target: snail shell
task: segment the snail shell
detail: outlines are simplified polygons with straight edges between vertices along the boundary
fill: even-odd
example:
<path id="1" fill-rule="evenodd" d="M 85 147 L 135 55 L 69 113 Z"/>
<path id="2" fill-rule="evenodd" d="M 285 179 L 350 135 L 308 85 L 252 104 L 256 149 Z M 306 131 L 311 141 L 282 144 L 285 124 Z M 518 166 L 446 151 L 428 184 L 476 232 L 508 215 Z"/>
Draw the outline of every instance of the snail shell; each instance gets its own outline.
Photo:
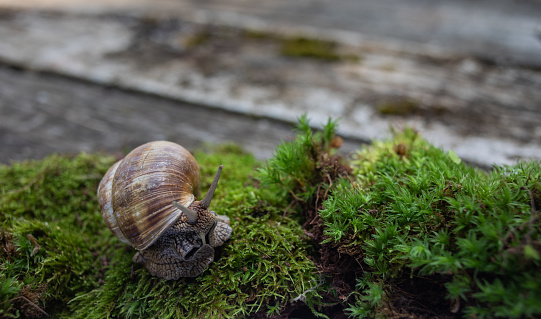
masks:
<path id="1" fill-rule="evenodd" d="M 187 218 L 180 209 L 171 204 L 175 201 L 188 208 L 193 203 L 199 191 L 200 183 L 199 167 L 194 157 L 183 147 L 175 143 L 164 141 L 157 141 L 142 145 L 133 150 L 123 159 L 114 164 L 105 175 L 100 183 L 98 190 L 98 199 L 102 212 L 103 218 L 109 229 L 123 242 L 131 245 L 138 250 L 144 250 L 153 244 L 160 236 L 166 230 L 183 216 Z"/>

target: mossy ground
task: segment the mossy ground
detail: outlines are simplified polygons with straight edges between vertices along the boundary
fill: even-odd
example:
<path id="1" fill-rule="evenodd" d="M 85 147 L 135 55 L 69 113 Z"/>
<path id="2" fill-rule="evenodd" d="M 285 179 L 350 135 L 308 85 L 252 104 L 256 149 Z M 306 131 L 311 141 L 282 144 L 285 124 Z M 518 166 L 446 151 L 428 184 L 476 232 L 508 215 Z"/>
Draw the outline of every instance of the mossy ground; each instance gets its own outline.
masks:
<path id="1" fill-rule="evenodd" d="M 429 317 L 435 316 L 444 317 L 464 316 L 480 318 L 495 317 L 517 318 L 540 315 L 541 281 L 541 214 L 539 209 L 541 180 L 541 166 L 539 162 L 523 162 L 507 167 L 496 167 L 489 173 L 475 169 L 465 164 L 451 151 L 447 153 L 430 145 L 412 130 L 406 130 L 391 141 L 375 143 L 357 154 L 351 162 L 353 177 L 339 180 L 320 212 L 325 224 L 326 242 L 334 244 L 336 248 L 352 256 L 361 263 L 365 273 L 357 277 L 357 302 L 348 309 L 354 317 L 371 316 L 375 313 L 390 317 L 413 315 Z"/>
<path id="2" fill-rule="evenodd" d="M 341 317 L 533 317 L 540 316 L 541 282 L 541 167 L 539 162 L 525 162 L 509 167 L 498 167 L 489 173 L 475 169 L 461 162 L 457 155 L 433 147 L 411 130 L 399 133 L 391 140 L 375 142 L 348 161 L 335 154 L 341 140 L 335 136 L 336 122 L 330 121 L 321 131 L 313 132 L 304 116 L 299 122 L 297 139 L 279 144 L 273 158 L 263 165 L 235 146 L 227 145 L 194 153 L 202 169 L 203 188 L 208 187 L 218 164 L 225 164 L 212 209 L 231 218 L 233 236 L 217 252 L 214 263 L 199 277 L 168 281 L 149 276 L 147 270 L 130 262 L 135 250 L 116 239 L 103 223 L 97 204 L 96 189 L 101 177 L 116 158 L 99 154 L 82 154 L 75 156 L 51 156 L 45 159 L 0 167 L 0 317 L 63 317 L 90 318 L 117 317 L 286 318 L 294 312 L 306 314 L 310 308 L 314 316 Z"/>
<path id="3" fill-rule="evenodd" d="M 235 146 L 225 146 L 208 153 L 198 152 L 195 155 L 202 169 L 203 185 L 209 186 L 216 167 L 224 163 L 224 170 L 212 209 L 229 216 L 234 232 L 230 240 L 218 250 L 213 264 L 199 278 L 167 281 L 151 277 L 144 268 L 132 265 L 131 259 L 135 251 L 115 238 L 104 225 L 96 201 L 96 188 L 102 176 L 115 159 L 110 156 L 82 154 L 74 157 L 52 156 L 40 161 L 18 163 L 0 168 L 1 192 L 0 211 L 2 215 L 1 234 L 0 317 L 37 316 L 45 312 L 52 317 L 89 318 L 116 317 L 128 318 L 157 317 L 223 317 L 240 318 L 258 311 L 278 313 L 288 301 L 317 285 L 319 279 L 313 262 L 309 260 L 300 225 L 294 220 L 282 216 L 283 202 L 268 192 L 258 190 L 250 176 L 258 163 L 249 155 L 243 153 Z M 306 294 L 308 301 L 317 297 L 313 291 Z"/>

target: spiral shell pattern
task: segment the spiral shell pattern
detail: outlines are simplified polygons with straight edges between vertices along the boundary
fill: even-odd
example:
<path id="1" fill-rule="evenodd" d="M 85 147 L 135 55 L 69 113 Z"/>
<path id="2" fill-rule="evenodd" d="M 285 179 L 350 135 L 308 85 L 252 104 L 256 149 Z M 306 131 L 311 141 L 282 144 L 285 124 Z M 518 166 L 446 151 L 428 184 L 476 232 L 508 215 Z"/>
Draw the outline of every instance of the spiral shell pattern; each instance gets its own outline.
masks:
<path id="1" fill-rule="evenodd" d="M 155 242 L 161 234 L 181 218 L 187 218 L 181 211 L 171 204 L 174 200 L 189 208 L 199 191 L 200 181 L 200 170 L 195 158 L 183 147 L 175 143 L 163 141 L 155 141 L 140 146 L 133 150 L 123 159 L 114 164 L 105 175 L 100 183 L 98 190 L 98 199 L 104 221 L 114 234 L 122 241 L 130 244 L 138 250 L 144 250 Z"/>

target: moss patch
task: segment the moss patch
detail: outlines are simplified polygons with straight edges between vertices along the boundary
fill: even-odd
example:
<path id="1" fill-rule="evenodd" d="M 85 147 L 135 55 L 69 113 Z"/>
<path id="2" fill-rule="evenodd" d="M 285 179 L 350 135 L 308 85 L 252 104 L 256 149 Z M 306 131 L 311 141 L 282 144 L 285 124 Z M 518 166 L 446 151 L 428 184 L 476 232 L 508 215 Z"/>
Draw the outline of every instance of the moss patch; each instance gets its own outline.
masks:
<path id="1" fill-rule="evenodd" d="M 1 193 L 0 205 L 2 241 L 0 285 L 4 291 L 0 312 L 4 316 L 15 315 L 19 312 L 26 316 L 33 312 L 40 313 L 40 309 L 47 309 L 48 313 L 61 312 L 69 301 L 79 292 L 99 287 L 103 268 L 101 256 L 106 256 L 114 250 L 115 242 L 104 232 L 103 223 L 97 209 L 95 190 L 99 181 L 114 158 L 82 154 L 74 158 L 58 156 L 51 156 L 42 161 L 25 162 L 0 167 Z"/>
<path id="2" fill-rule="evenodd" d="M 195 153 L 204 177 L 203 184 L 208 188 L 217 165 L 224 164 L 224 169 L 212 208 L 230 217 L 234 232 L 231 239 L 218 251 L 214 262 L 199 278 L 167 281 L 149 276 L 145 269 L 132 265 L 131 259 L 135 251 L 115 238 L 103 223 L 96 201 L 96 188 L 102 176 L 115 159 L 107 156 L 82 154 L 75 157 L 52 156 L 40 161 L 28 162 L 0 167 L 2 194 L 0 209 L 2 214 L 1 237 L 0 309 L 2 316 L 38 315 L 44 312 L 54 317 L 100 318 L 105 316 L 122 317 L 156 317 L 163 318 L 185 316 L 239 318 L 257 311 L 277 313 L 291 300 L 316 285 L 319 279 L 312 261 L 307 256 L 307 246 L 298 223 L 282 215 L 280 209 L 286 205 L 271 193 L 258 191 L 249 176 L 258 164 L 251 155 L 245 154 L 236 147 L 226 146 L 209 153 Z M 306 294 L 308 302 L 318 297 L 314 291 Z"/>
<path id="3" fill-rule="evenodd" d="M 281 49 L 281 54 L 285 56 L 294 57 L 302 57 L 315 59 L 329 61 L 337 61 L 341 59 L 340 55 L 336 52 L 336 43 L 331 41 L 322 40 L 303 37 L 298 37 L 294 38 L 287 38 L 282 40 Z"/>
<path id="4" fill-rule="evenodd" d="M 541 297 L 541 257 L 541 232 L 540 213 L 534 204 L 534 193 L 541 178 L 540 162 L 519 163 L 514 166 L 496 168 L 489 174 L 472 168 L 461 162 L 453 152 L 445 152 L 430 145 L 411 130 L 407 130 L 390 141 L 378 142 L 358 153 L 352 164 L 356 180 L 342 180 L 333 191 L 320 213 L 325 221 L 327 241 L 335 243 L 338 248 L 362 261 L 365 273 L 358 277 L 358 302 L 349 308 L 352 315 L 359 317 L 376 312 L 393 316 L 400 315 L 445 316 L 464 315 L 480 317 L 518 317 L 541 313 L 541 308 L 535 300 Z M 417 287 L 426 287 L 430 294 L 420 292 Z"/>
<path id="5" fill-rule="evenodd" d="M 341 304 L 350 317 L 433 317 L 448 318 L 468 316 L 483 317 L 521 317 L 541 314 L 541 307 L 534 301 L 541 297 L 541 213 L 537 206 L 541 176 L 540 162 L 523 162 L 513 166 L 497 167 L 490 173 L 475 169 L 463 163 L 453 151 L 445 152 L 429 144 L 411 129 L 397 133 L 392 140 L 375 142 L 358 153 L 350 162 L 353 174 L 348 174 L 347 165 L 333 165 L 330 142 L 335 123 L 330 121 L 323 131 L 314 134 L 307 127 L 306 118 L 301 118 L 297 140 L 279 145 L 275 156 L 260 172 L 263 184 L 271 184 L 290 194 L 291 206 L 300 206 L 303 213 L 305 233 L 314 240 L 317 270 L 326 276 L 324 299 L 335 304 Z M 341 167 L 340 174 L 329 174 L 333 167 Z"/>
<path id="6" fill-rule="evenodd" d="M 421 110 L 419 103 L 410 100 L 404 99 L 394 101 L 390 101 L 379 103 L 376 108 L 378 112 L 384 115 L 402 115 L 400 116 L 409 115 L 413 115 L 417 113 Z"/>
<path id="7" fill-rule="evenodd" d="M 215 260 L 203 274 L 196 278 L 167 281 L 150 276 L 146 270 L 130 262 L 135 250 L 116 239 L 103 223 L 97 206 L 96 189 L 102 176 L 115 159 L 109 156 L 81 154 L 75 157 L 58 156 L 0 167 L 0 317 L 35 317 L 39 316 L 92 318 L 111 317 L 170 317 L 280 318 L 302 314 L 333 318 L 408 317 L 427 318 L 484 317 L 535 317 L 541 315 L 541 194 L 541 166 L 539 162 L 520 162 L 513 166 L 496 167 L 489 173 L 467 166 L 453 151 L 445 152 L 429 144 L 411 129 L 396 133 L 393 139 L 375 142 L 357 153 L 352 160 L 341 159 L 335 152 L 342 142 L 335 135 L 337 123 L 331 120 L 319 131 L 312 130 L 305 116 L 299 120 L 297 138 L 277 146 L 274 157 L 262 165 L 233 144 L 194 153 L 202 169 L 204 194 L 219 164 L 225 165 L 211 209 L 231 217 L 233 236 L 217 252 Z"/>
<path id="8" fill-rule="evenodd" d="M 185 39 L 184 44 L 189 49 L 193 49 L 207 45 L 222 43 L 221 46 L 226 45 L 225 39 L 230 42 L 242 40 L 249 41 L 261 41 L 267 43 L 272 43 L 277 48 L 276 52 L 285 57 L 305 58 L 330 62 L 344 61 L 353 62 L 359 62 L 359 57 L 354 54 L 345 54 L 340 52 L 338 44 L 333 41 L 303 36 L 286 36 L 275 33 L 246 29 L 240 29 L 228 27 L 209 26 L 193 34 Z"/>

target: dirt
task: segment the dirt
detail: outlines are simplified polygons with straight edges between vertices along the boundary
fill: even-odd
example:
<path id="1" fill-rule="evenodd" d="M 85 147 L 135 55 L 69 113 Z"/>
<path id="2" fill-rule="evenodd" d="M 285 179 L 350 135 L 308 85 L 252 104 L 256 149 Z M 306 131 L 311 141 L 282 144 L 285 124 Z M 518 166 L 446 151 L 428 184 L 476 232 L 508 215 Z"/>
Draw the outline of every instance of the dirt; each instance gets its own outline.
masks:
<path id="1" fill-rule="evenodd" d="M 15 298 L 14 307 L 19 310 L 23 318 L 49 318 L 48 314 L 40 307 L 41 301 L 47 291 L 47 286 L 45 283 L 41 285 L 36 287 L 32 287 L 28 285 L 21 289 L 17 297 Z"/>
<path id="2" fill-rule="evenodd" d="M 434 275 L 427 277 L 417 275 L 413 275 L 398 279 L 392 287 L 391 302 L 385 310 L 390 318 L 437 318 L 441 319 L 462 318 L 459 312 L 460 308 L 459 302 L 446 299 L 447 291 L 443 283 L 450 281 L 450 277 L 443 275 Z"/>
<path id="3" fill-rule="evenodd" d="M 9 257 L 18 253 L 17 248 L 14 243 L 12 234 L 4 231 L 3 229 L 0 229 L 0 247 L 1 249 L 0 254 L 8 260 L 11 258 Z"/>

